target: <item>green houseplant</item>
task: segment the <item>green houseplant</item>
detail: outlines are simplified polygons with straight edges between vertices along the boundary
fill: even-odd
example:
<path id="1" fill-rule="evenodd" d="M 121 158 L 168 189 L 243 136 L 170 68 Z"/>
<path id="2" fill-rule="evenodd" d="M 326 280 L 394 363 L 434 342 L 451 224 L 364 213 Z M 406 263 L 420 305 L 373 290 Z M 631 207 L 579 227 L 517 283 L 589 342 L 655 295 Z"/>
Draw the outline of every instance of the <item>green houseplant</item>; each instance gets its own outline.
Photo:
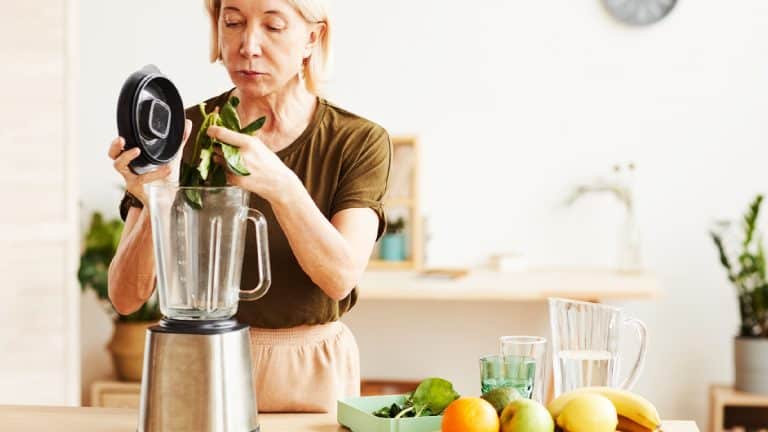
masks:
<path id="1" fill-rule="evenodd" d="M 156 300 L 152 298 L 137 311 L 129 315 L 120 315 L 113 308 L 108 296 L 108 271 L 109 265 L 116 252 L 124 224 L 120 219 L 106 220 L 100 212 L 93 212 L 89 226 L 85 234 L 83 251 L 80 258 L 78 277 L 82 290 L 93 290 L 106 311 L 114 319 L 115 327 L 112 339 L 108 346 L 112 356 L 116 373 L 121 380 L 140 381 L 143 359 L 145 329 L 154 324 L 162 317 Z"/>
<path id="2" fill-rule="evenodd" d="M 720 262 L 726 270 L 727 278 L 736 289 L 740 318 L 739 332 L 734 342 L 735 386 L 738 390 L 754 393 L 768 394 L 768 379 L 762 365 L 768 363 L 768 281 L 766 277 L 766 262 L 762 237 L 757 227 L 763 196 L 758 194 L 750 204 L 741 221 L 740 231 L 734 236 L 729 222 L 722 222 L 710 233 L 718 252 Z"/>

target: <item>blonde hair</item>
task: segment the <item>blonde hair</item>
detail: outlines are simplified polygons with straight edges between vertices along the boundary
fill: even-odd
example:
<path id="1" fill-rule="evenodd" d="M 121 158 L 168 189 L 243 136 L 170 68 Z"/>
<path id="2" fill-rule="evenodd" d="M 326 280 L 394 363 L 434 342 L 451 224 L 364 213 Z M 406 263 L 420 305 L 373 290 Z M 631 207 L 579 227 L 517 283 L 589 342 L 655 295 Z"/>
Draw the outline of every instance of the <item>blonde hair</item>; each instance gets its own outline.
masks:
<path id="1" fill-rule="evenodd" d="M 308 90 L 314 94 L 319 95 L 322 83 L 326 81 L 330 71 L 331 57 L 331 29 L 327 5 L 325 0 L 285 0 L 294 7 L 305 20 L 310 23 L 325 23 L 325 28 L 320 34 L 320 39 L 309 56 L 304 62 L 302 68 L 303 77 Z M 204 0 L 206 9 L 210 18 L 211 30 L 210 59 L 212 63 L 221 59 L 221 52 L 218 23 L 221 10 L 221 0 Z"/>

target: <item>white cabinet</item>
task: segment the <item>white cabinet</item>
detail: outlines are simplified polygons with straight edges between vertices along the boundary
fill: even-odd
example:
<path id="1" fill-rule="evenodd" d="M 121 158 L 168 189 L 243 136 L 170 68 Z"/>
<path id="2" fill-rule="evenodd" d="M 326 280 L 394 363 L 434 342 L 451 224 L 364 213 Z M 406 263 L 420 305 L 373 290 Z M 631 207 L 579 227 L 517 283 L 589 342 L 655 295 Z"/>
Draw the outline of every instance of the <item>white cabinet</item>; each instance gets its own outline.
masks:
<path id="1" fill-rule="evenodd" d="M 76 276 L 79 251 L 74 129 L 74 83 L 72 79 L 75 62 L 73 12 L 77 0 L 41 0 L 33 2 L 13 1 L 3 2 L 0 18 L 0 84 L 2 91 L 0 101 L 0 227 L 0 353 L 0 404 L 79 404 L 80 380 L 78 322 L 79 292 Z"/>

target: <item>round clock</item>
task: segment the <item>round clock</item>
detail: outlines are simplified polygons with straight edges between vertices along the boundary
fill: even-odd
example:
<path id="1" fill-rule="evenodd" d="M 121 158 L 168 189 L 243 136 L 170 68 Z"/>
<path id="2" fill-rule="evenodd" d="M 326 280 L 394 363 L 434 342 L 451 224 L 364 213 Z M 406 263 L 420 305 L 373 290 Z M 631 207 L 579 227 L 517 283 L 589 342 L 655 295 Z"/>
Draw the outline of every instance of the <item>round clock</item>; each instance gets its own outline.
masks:
<path id="1" fill-rule="evenodd" d="M 677 0 L 602 0 L 605 7 L 611 15 L 623 22 L 632 25 L 640 26 L 652 24 L 664 18 L 675 6 Z"/>

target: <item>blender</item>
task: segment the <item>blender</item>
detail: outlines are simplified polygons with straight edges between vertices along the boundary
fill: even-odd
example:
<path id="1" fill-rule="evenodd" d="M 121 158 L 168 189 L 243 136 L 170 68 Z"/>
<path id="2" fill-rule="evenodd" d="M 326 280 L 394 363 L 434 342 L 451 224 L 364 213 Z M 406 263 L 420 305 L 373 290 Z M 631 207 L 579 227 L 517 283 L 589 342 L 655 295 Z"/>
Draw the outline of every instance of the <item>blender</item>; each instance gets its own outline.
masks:
<path id="1" fill-rule="evenodd" d="M 159 324 L 147 330 L 141 388 L 138 432 L 252 432 L 260 430 L 254 390 L 248 326 L 233 320 L 240 300 L 256 300 L 266 294 L 271 281 L 265 217 L 256 210 L 248 208 L 249 193 L 237 187 L 182 187 L 175 183 L 155 182 L 145 186 L 150 214 L 157 279 L 157 293 L 163 318 Z M 181 145 L 185 119 L 182 100 L 174 84 L 153 65 L 147 65 L 129 76 L 122 87 L 118 101 L 117 120 L 119 133 L 126 139 L 126 148 L 139 147 L 143 152 L 129 166 L 137 175 L 151 171 L 175 158 Z M 257 287 L 241 291 L 241 274 L 248 222 L 255 226 L 258 263 L 259 281 Z"/>
<path id="2" fill-rule="evenodd" d="M 254 390 L 248 326 L 232 319 L 241 300 L 256 300 L 266 293 L 270 284 L 270 272 L 265 218 L 256 210 L 248 208 L 249 193 L 237 187 L 181 187 L 174 183 L 157 182 L 146 185 L 150 214 L 157 275 L 157 290 L 160 308 L 164 316 L 160 323 L 147 330 L 139 416 L 139 431 L 255 432 L 260 430 Z M 251 290 L 240 290 L 243 256 L 248 222 L 254 223 L 258 248 L 259 284 Z"/>

